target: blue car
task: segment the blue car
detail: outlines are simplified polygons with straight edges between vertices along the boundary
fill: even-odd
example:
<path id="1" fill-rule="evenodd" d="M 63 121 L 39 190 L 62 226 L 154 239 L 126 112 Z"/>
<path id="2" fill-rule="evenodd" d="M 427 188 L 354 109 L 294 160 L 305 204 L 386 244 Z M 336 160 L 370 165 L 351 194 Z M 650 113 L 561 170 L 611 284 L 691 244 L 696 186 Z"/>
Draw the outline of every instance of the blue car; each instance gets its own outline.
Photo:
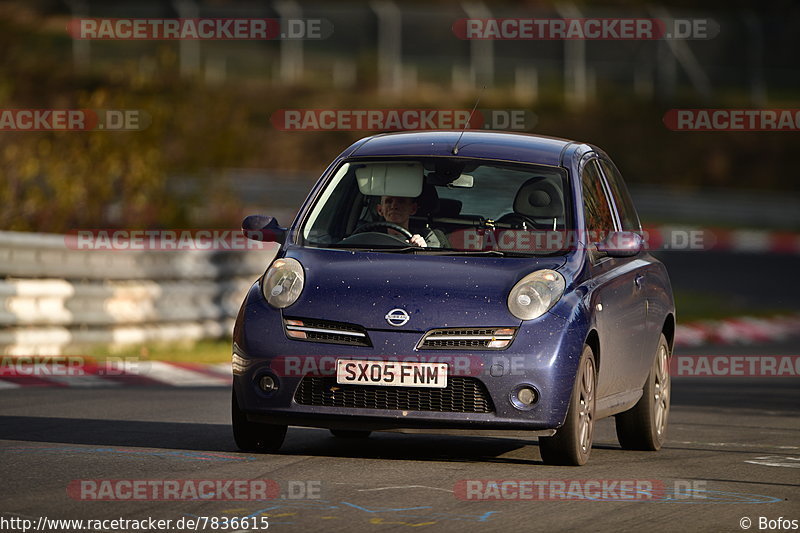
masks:
<path id="1" fill-rule="evenodd" d="M 274 452 L 282 445 L 289 425 L 324 428 L 341 438 L 366 438 L 373 430 L 492 432 L 522 430 L 537 438 L 545 464 L 583 465 L 590 455 L 595 420 L 614 415 L 619 442 L 624 449 L 659 450 L 665 440 L 670 403 L 669 363 L 675 329 L 675 310 L 667 269 L 646 250 L 639 219 L 618 169 L 603 151 L 589 144 L 541 136 L 481 131 L 427 131 L 375 135 L 356 142 L 334 160 L 311 191 L 291 226 L 285 229 L 272 217 L 251 215 L 242 224 L 249 238 L 280 243 L 276 257 L 247 293 L 234 328 L 232 419 L 237 446 L 247 452 Z"/>

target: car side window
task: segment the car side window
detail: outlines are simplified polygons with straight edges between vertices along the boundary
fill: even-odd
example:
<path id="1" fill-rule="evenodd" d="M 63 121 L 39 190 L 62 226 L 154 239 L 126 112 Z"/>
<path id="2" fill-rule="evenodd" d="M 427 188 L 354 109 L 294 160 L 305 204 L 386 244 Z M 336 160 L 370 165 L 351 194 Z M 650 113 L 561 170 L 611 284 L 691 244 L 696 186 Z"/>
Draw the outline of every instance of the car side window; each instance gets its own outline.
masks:
<path id="1" fill-rule="evenodd" d="M 596 160 L 592 159 L 586 163 L 582 171 L 581 177 L 587 230 L 596 234 L 591 239 L 599 241 L 606 232 L 614 230 L 614 219 L 608 199 L 603 185 L 601 175 Z"/>
<path id="2" fill-rule="evenodd" d="M 619 171 L 611 161 L 604 160 L 599 161 L 605 175 L 617 208 L 622 230 L 627 231 L 641 231 L 641 226 L 639 218 L 626 186 Z"/>

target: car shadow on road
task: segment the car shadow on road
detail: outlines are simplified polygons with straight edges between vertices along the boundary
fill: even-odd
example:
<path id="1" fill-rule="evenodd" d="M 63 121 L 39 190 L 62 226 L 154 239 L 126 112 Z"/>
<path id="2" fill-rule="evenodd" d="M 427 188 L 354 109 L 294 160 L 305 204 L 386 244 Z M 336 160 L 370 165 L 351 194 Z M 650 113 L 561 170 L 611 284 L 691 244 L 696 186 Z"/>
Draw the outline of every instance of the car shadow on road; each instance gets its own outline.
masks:
<path id="1" fill-rule="evenodd" d="M 517 464 L 541 464 L 535 440 L 494 437 L 469 437 L 423 434 L 404 434 L 377 432 L 367 439 L 347 439 L 333 437 L 327 430 L 291 427 L 279 455 L 363 458 L 398 460 L 465 462 L 487 462 Z M 217 424 L 134 421 L 22 416 L 0 416 L 0 440 L 25 442 L 129 448 L 134 447 L 205 452 L 237 452 L 229 425 Z"/>
<path id="2" fill-rule="evenodd" d="M 523 439 L 499 437 L 486 437 L 425 434 L 404 434 L 389 432 L 375 432 L 368 438 L 356 439 L 334 437 L 325 429 L 290 428 L 286 442 L 280 453 L 287 455 L 399 460 L 461 462 L 485 462 L 527 465 L 534 464 L 543 464 L 539 456 L 538 447 L 535 439 Z"/>

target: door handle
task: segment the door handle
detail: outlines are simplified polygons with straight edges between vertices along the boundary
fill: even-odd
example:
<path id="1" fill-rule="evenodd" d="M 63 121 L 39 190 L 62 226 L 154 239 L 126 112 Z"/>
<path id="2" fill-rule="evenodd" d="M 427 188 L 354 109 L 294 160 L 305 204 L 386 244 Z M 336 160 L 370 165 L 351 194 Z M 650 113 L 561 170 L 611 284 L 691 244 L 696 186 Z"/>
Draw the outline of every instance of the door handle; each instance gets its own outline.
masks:
<path id="1" fill-rule="evenodd" d="M 637 289 L 641 289 L 643 284 L 644 276 L 643 274 L 637 274 L 634 279 L 634 285 L 635 285 Z"/>

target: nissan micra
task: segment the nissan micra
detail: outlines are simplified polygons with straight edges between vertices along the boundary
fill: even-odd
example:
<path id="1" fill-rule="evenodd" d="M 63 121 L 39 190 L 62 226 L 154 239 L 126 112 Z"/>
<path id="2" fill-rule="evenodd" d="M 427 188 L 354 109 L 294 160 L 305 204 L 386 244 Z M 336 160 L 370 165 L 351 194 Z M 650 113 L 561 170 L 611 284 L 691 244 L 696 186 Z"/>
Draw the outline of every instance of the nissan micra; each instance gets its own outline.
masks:
<path id="1" fill-rule="evenodd" d="M 234 325 L 232 419 L 235 442 L 247 452 L 277 452 L 290 426 L 326 428 L 340 438 L 366 438 L 374 430 L 523 431 L 538 438 L 541 456 L 546 464 L 583 465 L 590 455 L 595 421 L 614 415 L 619 442 L 624 449 L 658 450 L 665 440 L 670 403 L 669 362 L 675 329 L 675 309 L 666 268 L 647 251 L 639 219 L 619 171 L 603 150 L 589 144 L 533 135 L 478 131 L 427 131 L 375 135 L 356 142 L 335 159 L 314 186 L 290 227 L 284 228 L 272 217 L 252 214 L 242 224 L 248 237 L 279 244 L 278 253 L 246 296 Z"/>

